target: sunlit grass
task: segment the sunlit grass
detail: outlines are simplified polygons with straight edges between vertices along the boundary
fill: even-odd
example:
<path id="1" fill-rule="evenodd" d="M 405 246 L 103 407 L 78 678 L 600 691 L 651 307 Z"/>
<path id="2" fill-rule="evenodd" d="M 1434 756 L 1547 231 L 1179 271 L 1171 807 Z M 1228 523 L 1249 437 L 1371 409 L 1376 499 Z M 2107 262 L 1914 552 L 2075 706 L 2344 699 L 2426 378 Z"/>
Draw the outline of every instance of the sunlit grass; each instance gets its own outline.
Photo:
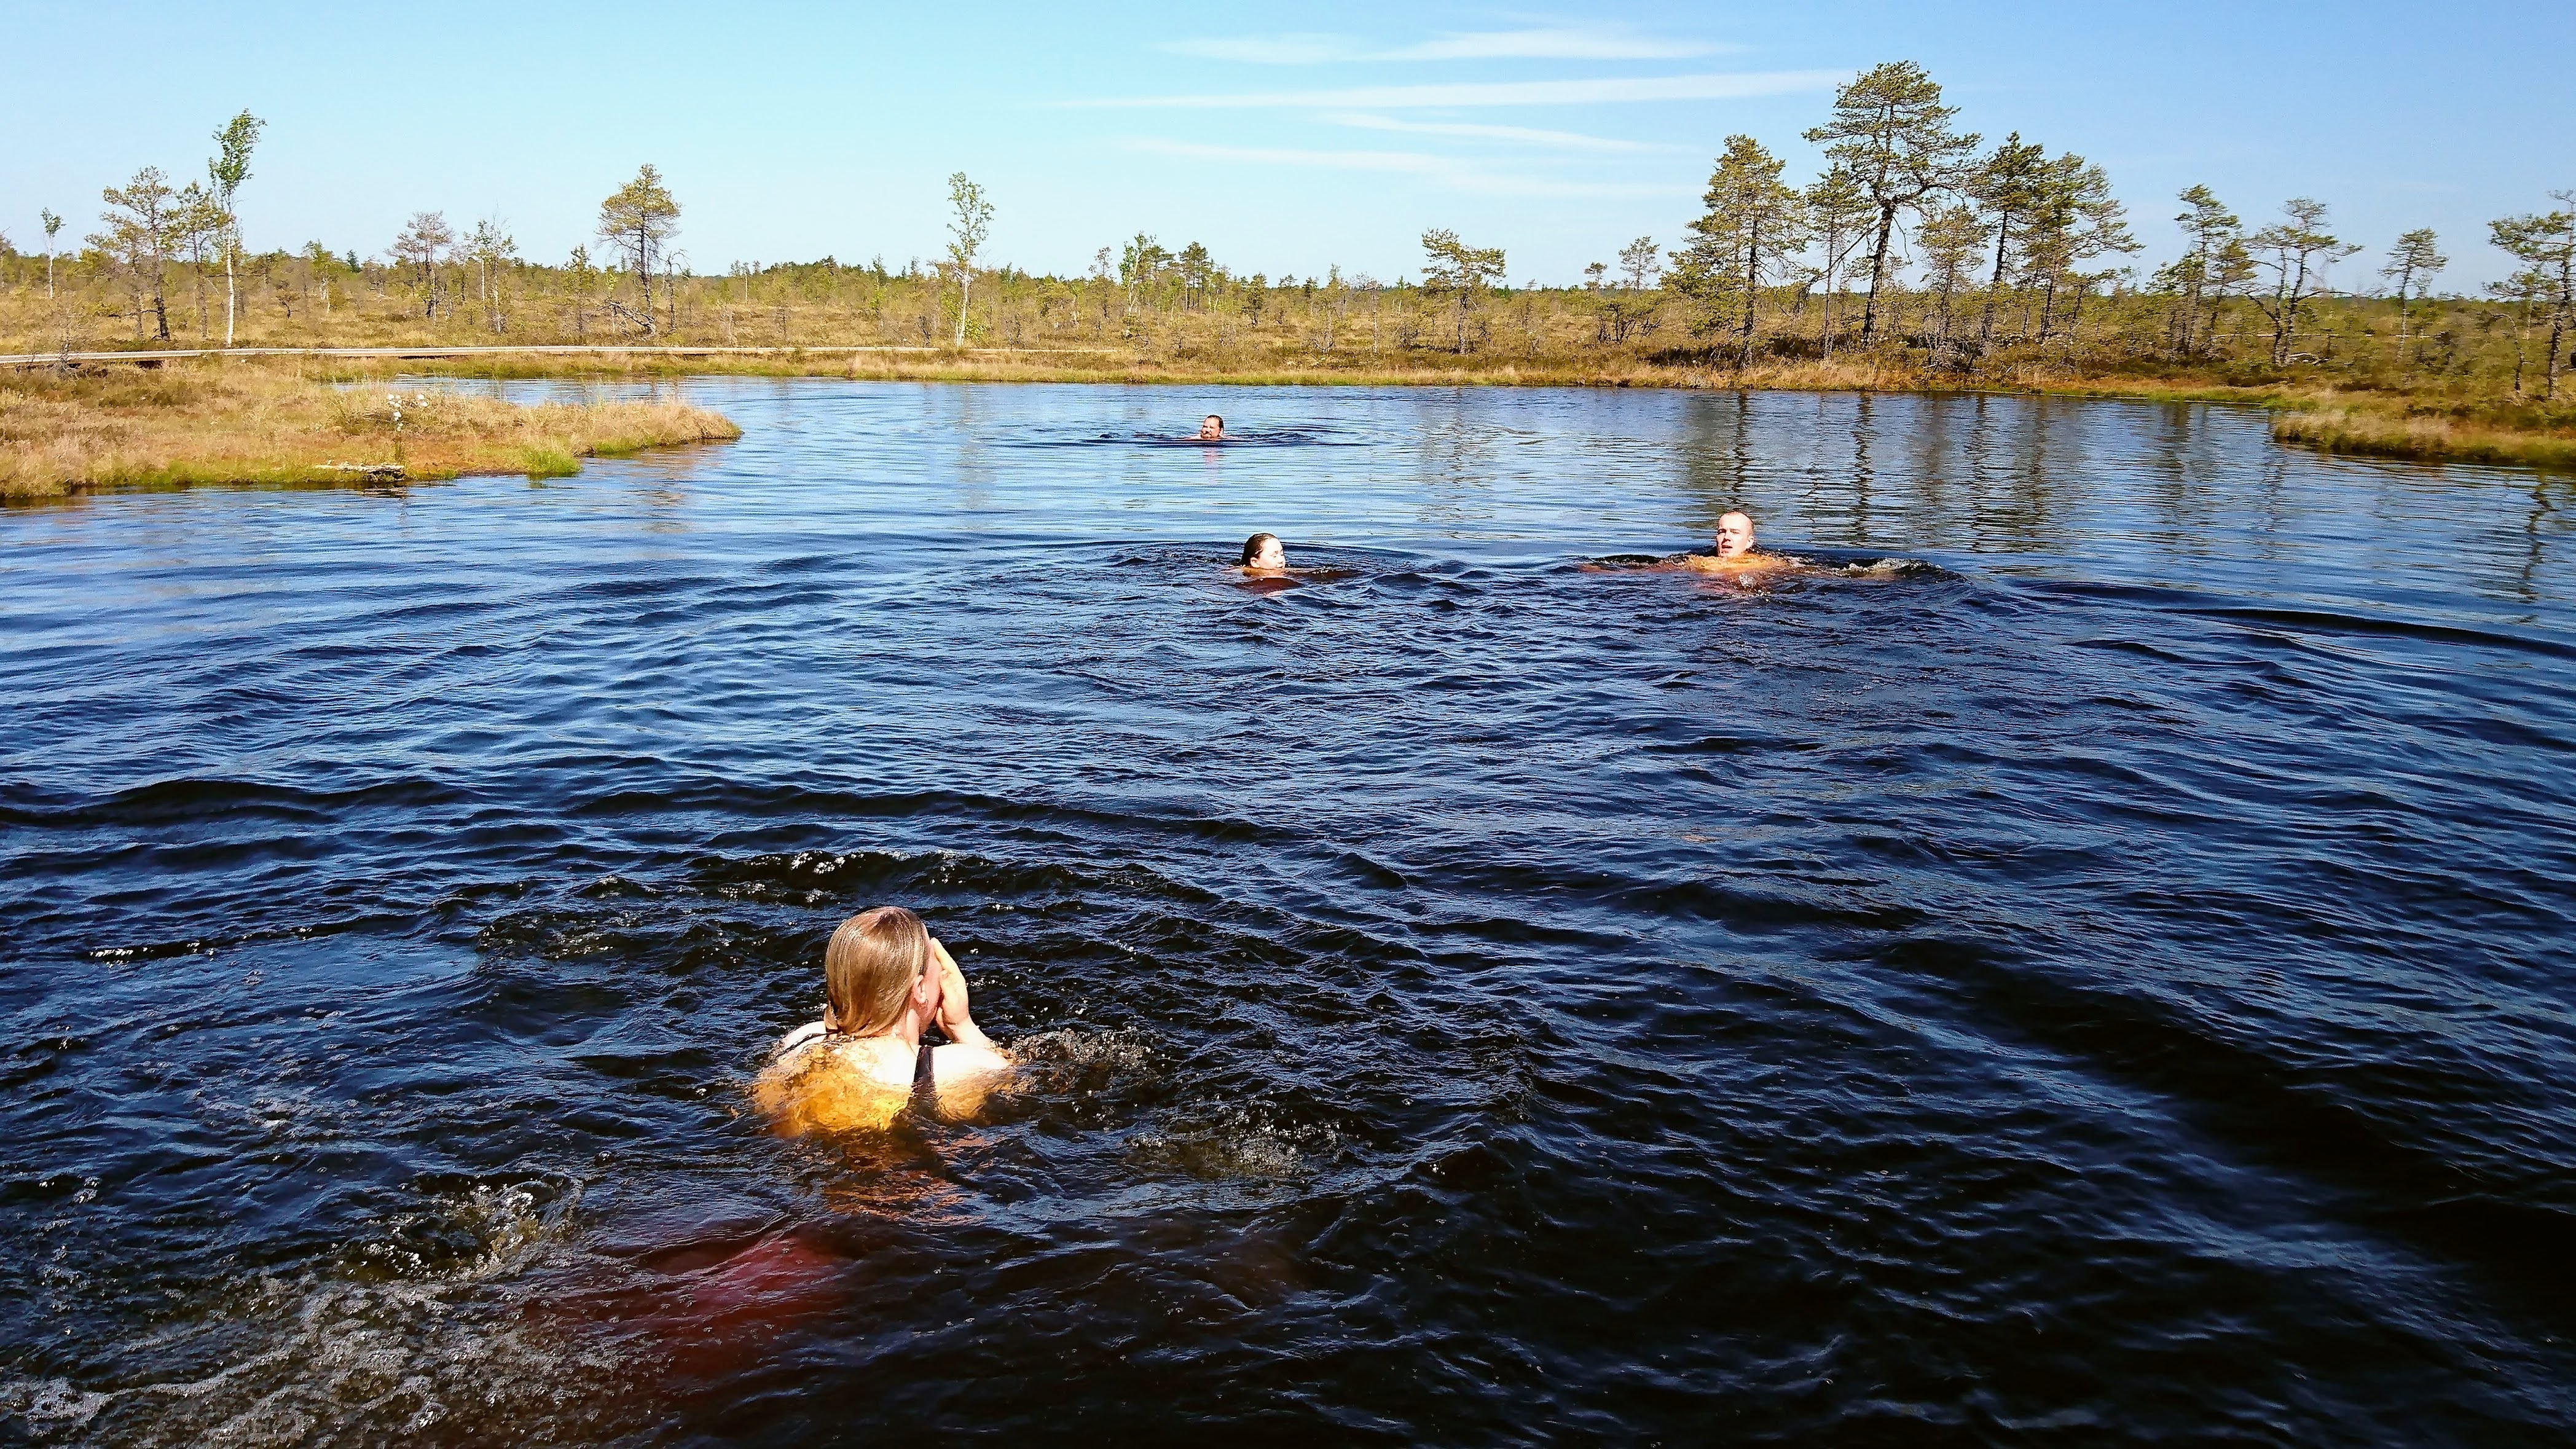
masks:
<path id="1" fill-rule="evenodd" d="M 667 399 L 528 405 L 374 380 L 342 386 L 292 367 L 233 361 L 143 369 L 121 366 L 67 373 L 40 371 L 0 374 L 0 497 L 34 498 L 108 487 L 168 487 L 210 483 L 339 484 L 450 478 L 469 473 L 556 477 L 578 472 L 579 459 L 674 443 L 738 438 L 741 430 L 716 413 Z"/>
<path id="2" fill-rule="evenodd" d="M 2440 414 L 2412 413 L 2396 408 L 2327 404 L 2294 407 L 2274 420 L 2275 437 L 2330 451 L 2404 458 L 2526 465 L 2576 472 L 2576 434 L 2499 427 Z"/>

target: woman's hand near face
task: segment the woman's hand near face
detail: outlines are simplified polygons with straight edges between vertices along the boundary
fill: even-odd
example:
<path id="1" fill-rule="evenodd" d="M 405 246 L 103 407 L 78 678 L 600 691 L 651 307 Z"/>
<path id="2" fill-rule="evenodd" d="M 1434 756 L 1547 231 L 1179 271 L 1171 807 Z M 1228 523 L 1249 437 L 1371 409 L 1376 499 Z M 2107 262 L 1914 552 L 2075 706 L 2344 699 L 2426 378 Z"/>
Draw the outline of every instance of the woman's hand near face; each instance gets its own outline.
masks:
<path id="1" fill-rule="evenodd" d="M 930 943 L 941 974 L 943 996 L 936 1023 L 953 1043 L 991 1048 L 992 1044 L 971 1019 L 968 987 L 962 972 L 943 944 L 933 937 Z"/>

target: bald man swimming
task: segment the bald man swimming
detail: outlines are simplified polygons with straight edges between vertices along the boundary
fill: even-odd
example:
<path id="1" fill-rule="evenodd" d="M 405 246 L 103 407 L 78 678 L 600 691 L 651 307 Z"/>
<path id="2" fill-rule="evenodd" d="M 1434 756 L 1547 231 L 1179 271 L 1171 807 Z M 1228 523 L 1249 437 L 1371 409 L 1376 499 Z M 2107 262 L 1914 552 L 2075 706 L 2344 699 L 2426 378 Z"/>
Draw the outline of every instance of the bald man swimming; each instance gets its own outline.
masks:
<path id="1" fill-rule="evenodd" d="M 1718 523 L 1710 553 L 1684 555 L 1678 562 L 1687 569 L 1735 578 L 1754 576 L 1793 566 L 1790 559 L 1755 551 L 1755 526 L 1749 515 L 1739 510 L 1731 510 L 1722 515 Z"/>

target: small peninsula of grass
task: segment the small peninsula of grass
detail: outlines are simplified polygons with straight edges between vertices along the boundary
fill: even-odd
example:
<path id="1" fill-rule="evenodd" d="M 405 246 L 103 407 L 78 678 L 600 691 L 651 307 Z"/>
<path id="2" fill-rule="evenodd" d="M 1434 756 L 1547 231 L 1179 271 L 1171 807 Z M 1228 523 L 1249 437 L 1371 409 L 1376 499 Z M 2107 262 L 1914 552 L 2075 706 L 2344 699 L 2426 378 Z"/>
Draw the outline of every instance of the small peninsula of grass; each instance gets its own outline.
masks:
<path id="1" fill-rule="evenodd" d="M 213 483 L 328 485 L 453 478 L 465 474 L 568 475 L 583 457 L 622 454 L 657 445 L 738 438 L 741 430 L 719 414 L 671 400 L 521 404 L 388 382 L 334 380 L 288 366 L 219 361 L 143 369 L 127 367 L 0 374 L 0 498 L 33 499 L 114 487 L 171 487 Z"/>

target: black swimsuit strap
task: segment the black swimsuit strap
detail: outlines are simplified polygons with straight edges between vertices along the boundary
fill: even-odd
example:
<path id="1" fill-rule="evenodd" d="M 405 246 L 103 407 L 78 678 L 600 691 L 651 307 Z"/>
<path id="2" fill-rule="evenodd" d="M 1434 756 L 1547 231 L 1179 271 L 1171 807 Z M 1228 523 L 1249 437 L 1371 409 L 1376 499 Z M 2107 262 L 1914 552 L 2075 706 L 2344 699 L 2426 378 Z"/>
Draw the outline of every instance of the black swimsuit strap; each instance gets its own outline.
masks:
<path id="1" fill-rule="evenodd" d="M 912 1085 L 912 1106 L 915 1111 L 926 1116 L 936 1116 L 938 1108 L 935 1080 L 934 1047 L 926 1040 L 920 1043 Z"/>

